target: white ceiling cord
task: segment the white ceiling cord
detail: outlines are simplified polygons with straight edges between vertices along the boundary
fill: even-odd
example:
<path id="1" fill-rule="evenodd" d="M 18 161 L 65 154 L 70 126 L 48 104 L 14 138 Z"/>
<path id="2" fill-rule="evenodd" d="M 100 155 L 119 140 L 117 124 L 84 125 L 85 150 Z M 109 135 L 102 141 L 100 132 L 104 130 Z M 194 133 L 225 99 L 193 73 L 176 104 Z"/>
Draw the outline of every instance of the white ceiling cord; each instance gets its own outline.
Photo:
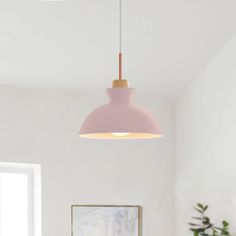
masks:
<path id="1" fill-rule="evenodd" d="M 119 51 L 122 52 L 122 0 L 119 0 Z"/>

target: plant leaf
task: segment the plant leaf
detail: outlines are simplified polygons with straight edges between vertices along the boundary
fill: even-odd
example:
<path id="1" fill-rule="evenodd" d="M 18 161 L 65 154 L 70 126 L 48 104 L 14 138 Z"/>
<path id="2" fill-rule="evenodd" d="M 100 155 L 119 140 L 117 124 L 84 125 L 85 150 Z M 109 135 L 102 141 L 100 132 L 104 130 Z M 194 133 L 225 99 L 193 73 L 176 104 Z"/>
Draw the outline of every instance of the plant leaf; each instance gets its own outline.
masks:
<path id="1" fill-rule="evenodd" d="M 228 227 L 229 225 L 230 224 L 226 221 L 224 220 L 223 219 L 222 224 L 224 227 Z"/>
<path id="2" fill-rule="evenodd" d="M 188 223 L 189 225 L 194 226 L 200 226 L 202 225 L 192 223 Z"/>
<path id="3" fill-rule="evenodd" d="M 202 222 L 204 225 L 208 225 L 210 223 L 210 219 L 208 217 L 204 217 L 203 221 Z"/>
<path id="4" fill-rule="evenodd" d="M 203 228 L 199 228 L 195 230 L 199 233 L 206 231 L 205 230 L 204 228 Z"/>
<path id="5" fill-rule="evenodd" d="M 204 214 L 203 210 L 199 209 L 195 207 L 194 209 L 200 213 L 202 214 L 203 212 Z"/>
<path id="6" fill-rule="evenodd" d="M 197 206 L 201 209 L 203 210 L 204 209 L 204 205 L 200 203 L 197 203 Z"/>
<path id="7" fill-rule="evenodd" d="M 205 229 L 205 230 L 211 228 L 212 226 L 212 224 L 210 224 L 206 226 Z"/>
<path id="8" fill-rule="evenodd" d="M 201 233 L 202 236 L 210 236 L 206 233 Z"/>

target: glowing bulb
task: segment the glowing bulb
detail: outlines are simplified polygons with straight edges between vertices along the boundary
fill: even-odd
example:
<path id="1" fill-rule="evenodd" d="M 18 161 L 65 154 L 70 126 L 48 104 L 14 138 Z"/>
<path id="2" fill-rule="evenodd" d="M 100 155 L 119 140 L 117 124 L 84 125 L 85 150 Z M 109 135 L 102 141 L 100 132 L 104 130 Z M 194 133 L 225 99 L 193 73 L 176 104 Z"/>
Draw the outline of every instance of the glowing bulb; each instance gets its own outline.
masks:
<path id="1" fill-rule="evenodd" d="M 129 132 L 112 132 L 111 134 L 114 136 L 121 137 L 129 135 Z"/>

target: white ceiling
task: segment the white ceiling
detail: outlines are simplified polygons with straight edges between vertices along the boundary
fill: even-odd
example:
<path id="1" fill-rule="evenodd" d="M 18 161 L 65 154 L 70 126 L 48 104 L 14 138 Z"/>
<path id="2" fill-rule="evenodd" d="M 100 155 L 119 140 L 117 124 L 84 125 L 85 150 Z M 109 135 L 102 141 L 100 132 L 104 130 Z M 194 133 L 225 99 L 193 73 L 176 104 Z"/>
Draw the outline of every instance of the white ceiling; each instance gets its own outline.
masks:
<path id="1" fill-rule="evenodd" d="M 53 1 L 23 0 L 0 0 L 0 84 L 9 84 L 30 87 L 59 87 L 87 89 L 103 89 L 110 86 L 111 80 L 117 77 L 118 23 L 118 0 L 75 0 Z M 132 86 L 145 91 L 155 93 L 166 98 L 174 98 L 191 80 L 197 76 L 219 49 L 232 34 L 236 32 L 236 0 L 123 0 L 123 28 L 124 74 Z"/>

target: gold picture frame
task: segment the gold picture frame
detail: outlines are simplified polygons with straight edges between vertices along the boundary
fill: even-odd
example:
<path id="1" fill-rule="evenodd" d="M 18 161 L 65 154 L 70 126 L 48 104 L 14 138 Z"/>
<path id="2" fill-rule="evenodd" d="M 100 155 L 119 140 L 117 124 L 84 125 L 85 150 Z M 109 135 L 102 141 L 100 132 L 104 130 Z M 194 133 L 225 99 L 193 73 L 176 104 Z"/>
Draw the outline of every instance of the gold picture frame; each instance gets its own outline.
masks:
<path id="1" fill-rule="evenodd" d="M 137 236 L 142 236 L 142 206 L 138 205 L 103 205 L 85 204 L 83 205 L 77 204 L 73 205 L 71 205 L 71 236 L 80 236 L 74 234 L 74 212 L 75 208 L 95 208 L 99 207 L 104 208 L 137 208 L 137 218 L 138 216 L 137 222 L 138 226 L 137 227 Z"/>

